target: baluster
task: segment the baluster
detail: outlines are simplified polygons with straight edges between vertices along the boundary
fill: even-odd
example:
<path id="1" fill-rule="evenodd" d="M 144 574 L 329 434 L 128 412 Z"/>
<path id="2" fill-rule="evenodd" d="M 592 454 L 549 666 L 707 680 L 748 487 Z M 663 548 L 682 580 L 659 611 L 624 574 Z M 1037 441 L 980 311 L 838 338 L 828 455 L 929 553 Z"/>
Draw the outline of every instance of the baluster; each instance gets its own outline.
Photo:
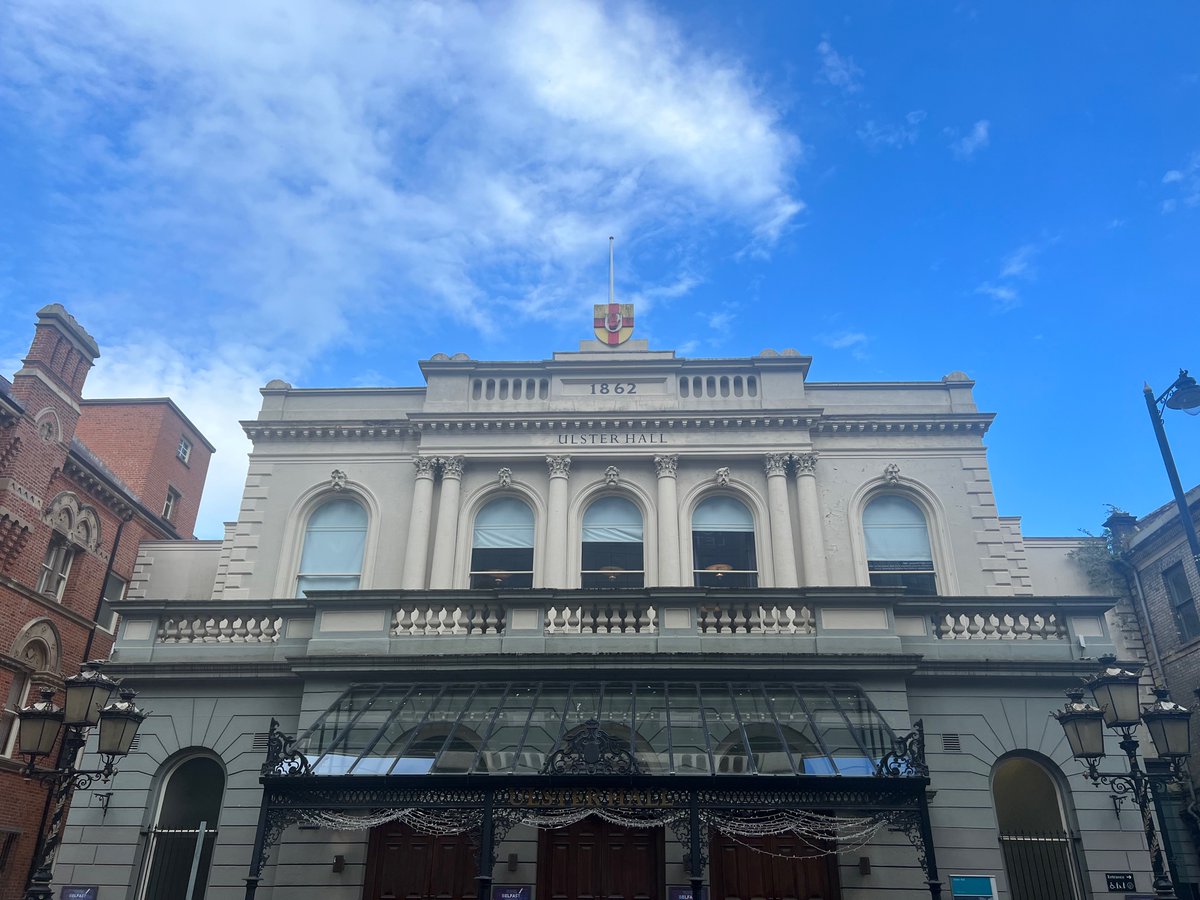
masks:
<path id="1" fill-rule="evenodd" d="M 222 617 L 218 622 L 218 641 L 221 643 L 233 643 L 233 633 L 232 622 L 229 617 Z"/>
<path id="2" fill-rule="evenodd" d="M 504 633 L 506 629 L 506 609 L 502 606 L 498 605 L 494 607 L 489 607 L 489 620 L 491 629 L 489 633 L 498 634 Z"/>
<path id="3" fill-rule="evenodd" d="M 987 640 L 993 640 L 997 638 L 997 628 L 998 618 L 995 613 L 988 613 L 983 616 L 982 633 L 982 639 Z"/>
<path id="4" fill-rule="evenodd" d="M 1014 615 L 1012 632 L 1015 640 L 1020 640 L 1029 639 L 1029 622 L 1026 616 L 1022 615 Z"/>
<path id="5" fill-rule="evenodd" d="M 396 626 L 395 630 L 397 635 L 410 635 L 412 632 L 412 607 L 402 606 L 397 609 L 395 617 L 396 622 Z"/>
<path id="6" fill-rule="evenodd" d="M 264 630 L 270 642 L 277 642 L 281 635 L 283 630 L 283 616 L 272 618 L 268 618 L 266 626 Z"/>
<path id="7" fill-rule="evenodd" d="M 180 643 L 184 643 L 189 644 L 193 642 L 195 633 L 193 625 L 193 620 L 191 616 L 185 616 L 180 621 Z"/>
<path id="8" fill-rule="evenodd" d="M 413 618 L 412 627 L 414 635 L 421 635 L 425 634 L 425 630 L 427 618 L 426 607 L 418 605 L 413 607 Z"/>
<path id="9" fill-rule="evenodd" d="M 161 620 L 157 635 L 159 643 L 168 643 L 173 644 L 179 642 L 179 629 L 177 621 L 173 617 L 168 617 Z"/>
<path id="10" fill-rule="evenodd" d="M 732 633 L 733 616 L 730 610 L 723 604 L 717 609 L 717 633 Z"/>
<path id="11" fill-rule="evenodd" d="M 752 604 L 747 607 L 747 629 L 749 633 L 763 633 L 762 607 L 756 604 Z"/>
<path id="12" fill-rule="evenodd" d="M 399 635 L 401 627 L 400 621 L 401 617 L 401 609 L 395 609 L 392 614 L 389 627 L 391 635 Z"/>
<path id="13" fill-rule="evenodd" d="M 649 606 L 645 608 L 646 630 L 653 632 L 658 631 L 658 624 L 657 609 L 653 606 Z"/>
<path id="14" fill-rule="evenodd" d="M 259 618 L 258 616 L 250 616 L 249 621 L 248 642 L 253 643 L 261 643 L 262 630 Z"/>
<path id="15" fill-rule="evenodd" d="M 567 607 L 566 610 L 567 615 L 566 624 L 569 631 L 577 633 L 582 633 L 584 629 L 584 609 L 581 605 L 580 607 Z"/>
<path id="16" fill-rule="evenodd" d="M 959 615 L 952 615 L 952 625 L 951 632 L 953 635 L 952 639 L 963 639 L 966 629 L 964 622 L 965 615 L 957 614 Z"/>
<path id="17" fill-rule="evenodd" d="M 1044 616 L 1040 614 L 1031 614 L 1029 618 L 1030 620 L 1030 639 L 1034 639 L 1047 640 L 1047 624 Z"/>
<path id="18" fill-rule="evenodd" d="M 981 620 L 984 616 L 980 614 L 970 614 L 966 616 L 966 639 L 977 639 L 982 629 L 982 625 Z"/>

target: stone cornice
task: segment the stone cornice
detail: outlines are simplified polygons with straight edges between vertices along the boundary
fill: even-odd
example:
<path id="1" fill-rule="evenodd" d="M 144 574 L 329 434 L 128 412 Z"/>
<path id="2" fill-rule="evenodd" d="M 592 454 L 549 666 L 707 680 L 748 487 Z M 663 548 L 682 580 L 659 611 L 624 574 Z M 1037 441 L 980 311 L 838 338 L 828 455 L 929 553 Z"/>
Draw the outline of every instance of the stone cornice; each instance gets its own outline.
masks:
<path id="1" fill-rule="evenodd" d="M 113 513 L 123 518 L 139 518 L 150 524 L 165 538 L 179 538 L 173 525 L 155 514 L 137 498 L 123 490 L 109 479 L 104 473 L 92 466 L 89 460 L 72 450 L 65 460 L 63 470 L 65 474 L 106 504 Z"/>
<path id="2" fill-rule="evenodd" d="M 765 432 L 804 429 L 820 434 L 861 435 L 865 436 L 931 434 L 985 435 L 995 417 L 989 413 L 925 413 L 825 415 L 822 409 L 772 410 L 718 410 L 701 412 L 613 414 L 552 414 L 466 413 L 452 414 L 418 413 L 406 419 L 347 422 L 311 421 L 243 421 L 242 428 L 251 441 L 398 440 L 430 433 L 525 433 L 529 434 L 603 430 L 712 431 L 745 430 Z"/>

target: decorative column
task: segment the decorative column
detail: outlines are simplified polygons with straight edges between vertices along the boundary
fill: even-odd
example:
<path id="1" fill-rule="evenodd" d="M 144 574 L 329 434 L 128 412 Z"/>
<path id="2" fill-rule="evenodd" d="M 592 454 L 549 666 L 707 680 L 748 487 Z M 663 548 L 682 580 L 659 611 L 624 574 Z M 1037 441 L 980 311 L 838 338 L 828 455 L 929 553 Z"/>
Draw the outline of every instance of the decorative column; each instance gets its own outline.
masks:
<path id="1" fill-rule="evenodd" d="M 798 586 L 794 547 L 788 498 L 787 467 L 790 453 L 772 453 L 765 456 L 765 470 L 767 477 L 767 496 L 772 549 L 774 561 L 775 586 L 785 588 Z"/>
<path id="2" fill-rule="evenodd" d="M 455 554 L 461 490 L 461 480 L 464 468 L 463 457 L 441 458 L 442 477 L 438 516 L 430 578 L 430 589 L 447 589 L 452 587 L 455 570 Z"/>
<path id="3" fill-rule="evenodd" d="M 424 589 L 432 506 L 435 458 L 431 457 L 417 457 L 414 461 L 416 470 L 408 537 L 401 583 L 401 589 Z"/>
<path id="4" fill-rule="evenodd" d="M 819 453 L 812 451 L 792 455 L 796 475 L 798 514 L 804 582 L 806 586 L 824 586 L 828 584 L 828 579 L 823 532 L 815 474 L 815 467 L 819 458 Z"/>
<path id="5" fill-rule="evenodd" d="M 568 482 L 571 460 L 570 456 L 547 456 L 546 460 L 549 474 L 547 538 L 545 573 L 545 586 L 551 588 L 568 588 L 567 559 L 568 509 Z"/>
<path id="6" fill-rule="evenodd" d="M 658 584 L 662 586 L 677 586 L 681 584 L 680 538 L 678 525 L 677 482 L 676 474 L 678 462 L 678 455 L 655 455 L 654 462 L 657 474 L 658 567 Z"/>

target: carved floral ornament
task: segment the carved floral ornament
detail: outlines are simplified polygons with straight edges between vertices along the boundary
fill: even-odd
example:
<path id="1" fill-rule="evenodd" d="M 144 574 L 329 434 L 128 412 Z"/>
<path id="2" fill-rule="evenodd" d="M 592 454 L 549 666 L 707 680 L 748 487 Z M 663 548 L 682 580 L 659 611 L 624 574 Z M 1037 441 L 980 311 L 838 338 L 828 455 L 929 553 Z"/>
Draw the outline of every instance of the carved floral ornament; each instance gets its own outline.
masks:
<path id="1" fill-rule="evenodd" d="M 433 457 L 425 457 L 417 456 L 413 461 L 416 471 L 416 478 L 428 478 L 432 479 L 434 476 L 434 465 L 437 460 Z"/>
<path id="2" fill-rule="evenodd" d="M 677 474 L 678 460 L 678 454 L 655 455 L 654 462 L 658 477 L 673 477 Z"/>
<path id="3" fill-rule="evenodd" d="M 547 456 L 546 459 L 550 477 L 561 477 L 565 478 L 569 475 L 571 462 L 571 457 L 567 456 Z"/>
<path id="4" fill-rule="evenodd" d="M 790 454 L 786 453 L 770 453 L 765 455 L 764 460 L 764 466 L 767 476 L 786 475 Z"/>
<path id="5" fill-rule="evenodd" d="M 816 465 L 819 459 L 819 454 L 816 451 L 791 454 L 791 458 L 797 475 L 815 475 L 815 471 Z"/>
<path id="6" fill-rule="evenodd" d="M 461 479 L 465 468 L 465 462 L 463 457 L 459 456 L 452 457 L 444 457 L 439 460 L 441 466 L 443 478 L 450 478 Z"/>
<path id="7" fill-rule="evenodd" d="M 80 498 L 72 492 L 63 492 L 54 499 L 43 516 L 43 521 L 66 537 L 68 541 L 94 554 L 100 554 L 100 521 L 95 509 L 80 502 Z"/>

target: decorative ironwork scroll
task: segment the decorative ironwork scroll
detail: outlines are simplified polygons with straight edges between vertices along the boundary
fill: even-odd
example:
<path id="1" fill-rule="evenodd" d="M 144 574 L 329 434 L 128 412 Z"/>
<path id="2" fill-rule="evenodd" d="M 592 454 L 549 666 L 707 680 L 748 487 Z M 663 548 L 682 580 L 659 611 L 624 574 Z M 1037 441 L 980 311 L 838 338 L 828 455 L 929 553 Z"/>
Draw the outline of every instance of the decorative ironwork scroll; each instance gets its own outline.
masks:
<path id="1" fill-rule="evenodd" d="M 263 776 L 276 775 L 313 775 L 312 768 L 306 757 L 295 750 L 295 741 L 293 737 L 280 731 L 278 721 L 272 717 L 267 738 L 267 748 L 266 757 L 260 771 Z"/>
<path id="2" fill-rule="evenodd" d="M 895 738 L 893 749 L 884 754 L 878 763 L 877 774 L 882 776 L 893 777 L 929 776 L 929 769 L 926 760 L 923 721 L 917 719 L 911 732 Z"/>
<path id="3" fill-rule="evenodd" d="M 596 720 L 590 719 L 579 729 L 567 736 L 562 745 L 548 755 L 541 773 L 554 775 L 575 774 L 598 775 L 632 775 L 641 774 L 639 763 L 627 744 L 615 739 L 602 729 Z"/>

